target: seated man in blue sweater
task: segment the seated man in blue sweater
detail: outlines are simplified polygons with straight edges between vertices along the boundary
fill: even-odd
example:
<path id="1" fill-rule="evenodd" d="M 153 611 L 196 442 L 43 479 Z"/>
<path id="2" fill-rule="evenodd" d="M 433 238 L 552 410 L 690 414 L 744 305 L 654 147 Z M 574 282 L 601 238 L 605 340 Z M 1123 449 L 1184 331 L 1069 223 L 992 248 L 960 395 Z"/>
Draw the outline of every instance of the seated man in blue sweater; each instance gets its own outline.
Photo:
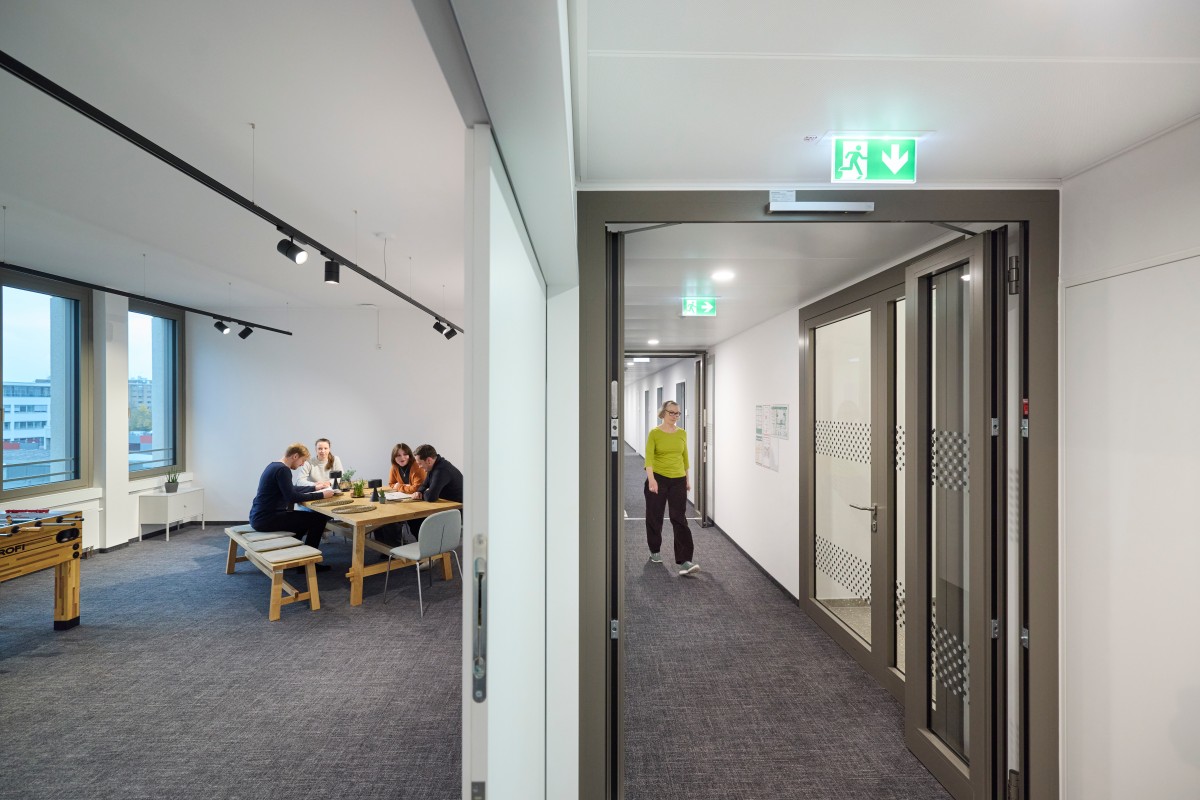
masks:
<path id="1" fill-rule="evenodd" d="M 331 497 L 333 492 L 330 488 L 311 492 L 294 485 L 292 472 L 308 460 L 309 452 L 305 444 L 295 443 L 288 447 L 283 458 L 268 465 L 262 473 L 249 516 L 250 525 L 257 531 L 284 531 L 304 536 L 305 543 L 313 547 L 319 547 L 326 523 L 326 517 L 320 514 L 292 510 L 295 503 Z M 318 571 L 330 570 L 330 565 L 320 563 L 315 566 Z"/>

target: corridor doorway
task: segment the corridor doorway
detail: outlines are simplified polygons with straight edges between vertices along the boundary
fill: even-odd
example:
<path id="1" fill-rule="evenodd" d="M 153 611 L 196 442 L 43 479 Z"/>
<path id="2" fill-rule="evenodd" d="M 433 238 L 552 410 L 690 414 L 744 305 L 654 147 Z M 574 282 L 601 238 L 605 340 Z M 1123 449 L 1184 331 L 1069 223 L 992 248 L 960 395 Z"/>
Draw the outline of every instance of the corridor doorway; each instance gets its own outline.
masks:
<path id="1" fill-rule="evenodd" d="M 595 203 L 581 202 L 581 231 L 582 251 L 586 262 L 600 251 L 595 248 L 602 240 L 599 234 L 599 221 L 605 218 L 640 221 L 644 224 L 671 217 L 661 212 L 673 209 L 678 212 L 679 203 L 659 206 L 650 198 L 634 193 L 622 193 L 619 211 L 615 210 L 613 192 L 602 197 L 596 196 Z M 1051 234 L 1055 231 L 1056 219 L 1049 198 L 1033 193 L 985 193 L 994 201 L 993 208 L 1016 211 L 1025 200 L 1033 209 L 1026 208 L 1008 218 L 1037 217 L 1043 226 L 1030 235 L 1030 252 L 1043 256 L 1048 268 L 1056 270 Z M 910 195 L 918 211 L 911 208 L 899 209 L 893 204 L 888 204 L 887 214 L 876 214 L 870 221 L 885 221 L 889 218 L 913 219 L 917 218 L 952 219 L 960 215 L 961 210 L 955 203 L 954 193 L 935 193 L 923 192 Z M 753 199 L 744 196 L 753 193 L 697 193 L 705 198 L 703 214 L 709 219 L 717 218 L 729 221 L 746 220 L 769 222 L 778 221 L 764 214 L 760 205 L 755 209 Z M 613 257 L 624 245 L 619 236 L 603 237 L 603 252 L 607 253 L 608 268 L 604 282 L 611 292 L 608 297 L 616 301 L 607 306 L 611 313 L 605 316 L 602 327 L 611 333 L 622 330 L 623 301 L 619 299 L 622 288 L 614 278 L 618 261 Z M 605 726 L 610 744 L 609 754 L 619 752 L 620 733 L 619 726 L 620 716 L 615 713 L 622 700 L 619 690 L 605 701 L 607 722 Z M 1039 686 L 1046 676 L 1039 676 L 1038 664 L 1041 658 L 1052 656 L 1047 652 L 1040 652 L 1035 660 L 1032 654 L 1025 655 L 1029 662 L 1027 689 L 1032 693 L 1044 691 L 1045 686 Z M 613 657 L 607 669 L 615 685 L 622 668 L 621 641 L 619 637 L 609 639 Z M 608 796 L 620 796 L 621 777 L 615 767 L 620 758 L 608 758 L 606 786 L 611 790 Z M 1038 753 L 1028 766 L 1027 785 L 1046 778 L 1042 770 L 1044 754 Z M 1032 721 L 1030 738 L 1034 739 L 1047 733 L 1044 718 Z M 613 386 L 620 387 L 620 366 L 614 356 L 610 361 L 610 375 L 617 379 Z M 1043 314 L 1036 314 L 1032 320 L 1038 326 L 1045 326 L 1048 318 Z M 1042 383 L 1037 392 L 1029 391 L 1036 396 L 1054 388 Z M 1039 623 L 1044 625 L 1053 624 L 1048 613 Z M 726 385 L 726 373 L 722 372 L 718 387 Z M 585 299 L 596 286 L 584 286 Z M 621 495 L 621 487 L 615 486 L 611 497 Z M 588 320 L 584 320 L 584 333 L 585 337 L 590 327 Z M 619 592 L 613 591 L 610 595 L 610 601 L 615 600 Z M 718 503 L 716 523 L 720 524 L 720 507 Z M 939 207 L 944 214 L 933 215 L 932 211 Z M 619 604 L 613 601 L 610 608 L 619 609 Z M 587 708 L 589 698 L 585 697 L 583 707 Z M 1039 593 L 1046 587 L 1042 586 L 1032 593 Z M 824 193 L 823 199 L 831 197 L 832 193 Z M 1051 781 L 1057 781 L 1055 768 Z M 883 192 L 879 196 L 887 196 L 895 193 Z M 621 410 L 617 409 L 614 417 L 619 416 Z M 585 467 L 584 482 L 588 480 Z M 811 218 L 802 221 L 819 221 Z M 1005 218 L 998 213 L 995 218 Z M 619 393 L 613 397 L 619 401 Z M 589 513 L 584 509 L 585 519 Z"/>

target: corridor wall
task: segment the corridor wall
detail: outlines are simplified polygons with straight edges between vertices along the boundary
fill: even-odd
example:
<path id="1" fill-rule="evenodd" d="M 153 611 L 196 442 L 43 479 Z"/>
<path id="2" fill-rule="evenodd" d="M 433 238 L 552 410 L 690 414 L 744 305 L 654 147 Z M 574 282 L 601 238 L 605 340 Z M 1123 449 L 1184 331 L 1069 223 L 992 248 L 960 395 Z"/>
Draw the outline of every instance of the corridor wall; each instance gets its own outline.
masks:
<path id="1" fill-rule="evenodd" d="M 1200 797 L 1200 628 L 1195 620 L 1200 598 L 1195 566 L 1200 562 L 1200 530 L 1193 505 L 1200 478 L 1200 417 L 1196 412 L 1200 381 L 1195 342 L 1200 341 L 1200 137 L 1200 122 L 1193 122 L 1064 182 L 1062 197 L 1062 404 L 1061 644 L 1062 794 L 1063 798 Z"/>

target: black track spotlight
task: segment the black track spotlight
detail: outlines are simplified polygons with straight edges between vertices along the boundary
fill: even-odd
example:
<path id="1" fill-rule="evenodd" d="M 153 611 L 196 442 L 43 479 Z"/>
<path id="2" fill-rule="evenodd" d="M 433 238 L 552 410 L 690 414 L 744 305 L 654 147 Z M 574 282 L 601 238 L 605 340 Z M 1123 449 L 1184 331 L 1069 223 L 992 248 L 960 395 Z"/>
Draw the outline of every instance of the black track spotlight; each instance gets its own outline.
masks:
<path id="1" fill-rule="evenodd" d="M 277 250 L 283 255 L 298 264 L 304 264 L 308 257 L 308 252 L 301 247 L 295 244 L 292 239 L 282 239 L 277 245 Z"/>
<path id="2" fill-rule="evenodd" d="M 449 328 L 445 331 L 444 335 L 447 340 L 454 338 L 457 334 L 457 330 L 453 328 Z"/>
<path id="3" fill-rule="evenodd" d="M 440 319 L 435 319 L 435 321 L 432 328 L 440 334 L 444 333 L 447 329 Z"/>
<path id="4" fill-rule="evenodd" d="M 331 260 L 325 262 L 325 273 L 324 282 L 328 284 L 340 284 L 340 264 L 336 261 Z"/>
<path id="5" fill-rule="evenodd" d="M 230 328 L 222 320 L 218 319 L 214 322 L 214 327 L 221 333 L 226 335 L 230 332 Z"/>
<path id="6" fill-rule="evenodd" d="M 238 334 L 239 338 L 244 340 L 248 338 L 253 332 L 252 328 L 248 326 L 244 326 L 242 330 Z"/>

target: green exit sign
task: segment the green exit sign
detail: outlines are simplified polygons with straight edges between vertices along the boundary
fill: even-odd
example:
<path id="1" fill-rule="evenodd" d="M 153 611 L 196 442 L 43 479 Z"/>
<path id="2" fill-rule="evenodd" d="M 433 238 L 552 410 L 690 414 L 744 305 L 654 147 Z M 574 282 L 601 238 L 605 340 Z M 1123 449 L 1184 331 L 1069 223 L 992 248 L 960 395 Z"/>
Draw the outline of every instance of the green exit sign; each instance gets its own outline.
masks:
<path id="1" fill-rule="evenodd" d="M 916 183 L 916 138 L 891 138 L 847 137 L 834 139 L 831 182 L 839 183 Z"/>
<path id="2" fill-rule="evenodd" d="M 682 316 L 706 316 L 715 317 L 717 313 L 716 306 L 716 298 L 712 297 L 689 297 L 683 299 Z"/>

